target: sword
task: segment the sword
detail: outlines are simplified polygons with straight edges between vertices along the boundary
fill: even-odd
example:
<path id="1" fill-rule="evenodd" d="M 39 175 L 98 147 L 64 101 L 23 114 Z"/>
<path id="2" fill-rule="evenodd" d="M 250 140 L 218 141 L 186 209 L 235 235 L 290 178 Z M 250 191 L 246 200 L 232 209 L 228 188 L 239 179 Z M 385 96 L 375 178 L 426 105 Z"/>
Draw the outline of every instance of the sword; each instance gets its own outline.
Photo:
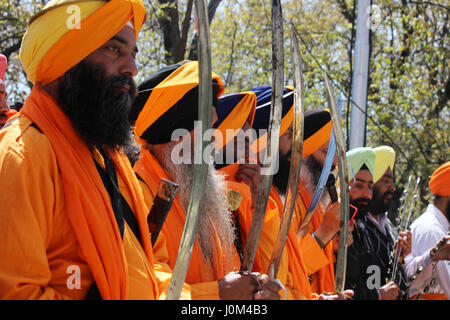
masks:
<path id="1" fill-rule="evenodd" d="M 272 278 L 276 278 L 280 263 L 281 258 L 291 224 L 292 216 L 295 206 L 295 200 L 298 192 L 298 188 L 301 166 L 303 147 L 304 123 L 304 95 L 305 89 L 303 75 L 303 67 L 297 38 L 293 24 L 291 30 L 292 45 L 291 52 L 293 65 L 294 81 L 294 115 L 293 124 L 294 132 L 292 152 L 288 183 L 286 196 L 278 234 L 273 250 L 269 265 L 268 275 Z"/>
<path id="2" fill-rule="evenodd" d="M 409 226 L 410 219 L 412 214 L 416 198 L 418 197 L 417 190 L 418 187 L 421 180 L 419 176 L 416 181 L 416 185 L 415 185 L 413 197 L 412 197 L 409 211 L 407 219 L 404 230 L 408 230 Z M 392 272 L 391 277 L 391 281 L 395 281 L 396 280 L 398 265 L 402 250 L 401 246 L 400 248 L 396 249 L 394 255 L 394 259 Z"/>
<path id="3" fill-rule="evenodd" d="M 208 14 L 205 0 L 195 0 L 198 21 L 199 35 L 198 47 L 199 53 L 199 119 L 202 125 L 200 135 L 195 137 L 194 156 L 195 160 L 194 165 L 193 182 L 183 231 L 177 256 L 167 294 L 167 300 L 175 300 L 179 299 L 186 275 L 198 229 L 198 225 L 201 207 L 200 206 L 205 187 L 208 165 L 204 163 L 202 157 L 207 141 L 203 141 L 204 132 L 210 127 L 211 123 L 212 89 L 211 82 L 212 67 L 209 31 Z"/>
<path id="4" fill-rule="evenodd" d="M 159 184 L 157 192 L 155 197 L 153 201 L 152 207 L 147 217 L 148 226 L 151 233 L 151 238 L 152 246 L 154 245 L 163 225 L 178 190 L 179 186 L 173 182 L 169 180 L 162 178 Z"/>
<path id="5" fill-rule="evenodd" d="M 334 134 L 334 128 L 332 128 L 327 154 L 318 183 L 314 192 L 312 199 L 298 230 L 297 235 L 300 240 L 305 236 L 314 213 L 317 207 L 319 201 L 323 193 L 326 183 L 328 179 L 335 154 L 336 146 L 336 142 Z M 341 104 L 338 105 L 339 115 L 341 110 Z"/>
<path id="6" fill-rule="evenodd" d="M 340 183 L 341 209 L 339 249 L 336 262 L 335 281 L 335 292 L 342 294 L 345 286 L 345 278 L 347 258 L 347 244 L 349 224 L 349 206 L 348 183 L 348 166 L 346 158 L 346 147 L 344 137 L 340 123 L 339 113 L 335 98 L 332 92 L 330 83 L 327 75 L 325 72 L 325 82 L 327 97 L 330 107 L 333 128 L 336 141 L 336 149 L 338 157 L 338 163 L 339 169 L 338 171 Z"/>
<path id="7" fill-rule="evenodd" d="M 266 155 L 269 161 L 265 161 L 261 166 L 262 170 L 269 170 L 269 174 L 261 175 L 260 185 L 258 191 L 255 208 L 244 252 L 244 256 L 240 271 L 250 271 L 252 270 L 257 247 L 259 240 L 273 178 L 272 167 L 277 161 L 282 108 L 282 102 L 284 75 L 283 70 L 284 59 L 282 10 L 280 0 L 272 0 L 272 61 L 273 65 L 272 84 L 272 96 L 271 101 L 272 105 L 269 126 L 266 151 Z"/>

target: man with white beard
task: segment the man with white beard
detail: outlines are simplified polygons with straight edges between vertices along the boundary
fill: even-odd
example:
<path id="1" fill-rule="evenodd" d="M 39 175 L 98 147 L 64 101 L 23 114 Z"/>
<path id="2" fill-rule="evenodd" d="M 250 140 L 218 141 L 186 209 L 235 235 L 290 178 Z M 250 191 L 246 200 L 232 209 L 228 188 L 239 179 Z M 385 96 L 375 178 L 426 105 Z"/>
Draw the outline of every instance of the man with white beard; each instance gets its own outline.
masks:
<path id="1" fill-rule="evenodd" d="M 167 255 L 155 257 L 155 263 L 160 264 L 162 269 L 174 268 L 185 220 L 191 190 L 194 164 L 193 159 L 194 122 L 198 117 L 198 61 L 185 61 L 178 64 L 165 67 L 154 74 L 139 86 L 139 94 L 133 106 L 130 116 L 130 121 L 135 123 L 135 135 L 141 139 L 142 147 L 140 157 L 133 168 L 141 179 L 147 204 L 150 208 L 161 178 L 172 180 L 179 185 L 179 191 L 167 216 L 155 246 L 167 246 Z M 207 299 L 279 299 L 280 286 L 266 276 L 255 273 L 238 273 L 232 271 L 240 268 L 240 261 L 234 245 L 232 222 L 227 200 L 226 185 L 223 176 L 214 170 L 212 158 L 208 163 L 208 172 L 198 229 L 199 233 L 193 248 L 190 262 L 185 281 L 191 286 L 192 299 L 200 300 Z M 220 78 L 212 73 L 213 93 L 213 105 L 217 105 L 217 99 L 225 89 Z M 176 130 L 186 133 L 181 137 L 173 135 Z M 212 122 L 216 122 L 215 110 L 213 106 Z"/>

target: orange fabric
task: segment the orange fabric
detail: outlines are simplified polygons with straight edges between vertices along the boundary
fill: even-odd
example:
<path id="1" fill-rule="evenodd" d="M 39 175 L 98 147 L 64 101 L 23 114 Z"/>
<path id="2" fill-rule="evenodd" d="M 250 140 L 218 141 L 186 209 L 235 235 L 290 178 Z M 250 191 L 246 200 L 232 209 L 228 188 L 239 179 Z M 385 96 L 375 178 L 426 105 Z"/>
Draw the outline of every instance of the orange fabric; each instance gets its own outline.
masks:
<path id="1" fill-rule="evenodd" d="M 165 79 L 153 89 L 138 117 L 135 124 L 135 133 L 137 137 L 141 137 L 144 132 L 159 118 L 177 102 L 188 92 L 199 84 L 199 68 L 198 61 L 190 61 L 180 66 Z M 218 97 L 225 91 L 225 88 L 220 77 L 213 72 L 212 75 L 212 79 L 216 80 L 219 86 Z"/>
<path id="2" fill-rule="evenodd" d="M 275 200 L 269 197 L 263 224 L 252 271 L 267 274 L 275 242 L 278 234 L 280 223 L 279 209 Z M 236 163 L 219 169 L 226 174 L 229 189 L 237 191 L 243 196 L 240 206 L 236 211 L 241 229 L 241 233 L 244 249 L 251 224 L 254 208 L 251 208 L 251 194 L 249 186 L 244 182 L 238 182 L 235 177 L 239 167 Z M 295 276 L 290 271 L 290 262 L 288 253 L 285 249 L 282 255 L 278 272 L 277 278 L 285 287 L 287 291 L 287 300 L 303 300 L 307 299 L 305 292 L 292 285 L 294 282 L 293 277 Z M 284 293 L 280 292 L 281 297 L 284 298 Z"/>
<path id="3" fill-rule="evenodd" d="M 14 118 L 19 115 L 17 111 L 14 109 L 10 109 L 7 113 L 6 111 L 6 115 L 7 119 L 6 122 L 7 122 L 13 119 Z"/>
<path id="4" fill-rule="evenodd" d="M 316 151 L 324 144 L 328 141 L 329 141 L 331 133 L 332 128 L 332 124 L 331 119 L 327 124 L 320 128 L 320 129 L 307 139 L 304 140 L 303 147 L 303 155 L 302 153 L 303 158 L 305 158 L 312 154 Z"/>
<path id="5" fill-rule="evenodd" d="M 429 187 L 431 192 L 436 195 L 445 196 L 450 196 L 450 160 L 437 169 L 433 173 L 429 182 Z"/>
<path id="6" fill-rule="evenodd" d="M 110 39 L 116 34 L 125 26 L 127 22 L 133 19 L 136 38 L 145 20 L 145 9 L 140 0 L 112 0 L 107 2 L 98 10 L 82 21 L 79 29 L 73 29 L 67 32 L 46 54 L 40 62 L 36 72 L 36 81 L 45 84 L 49 83 L 61 76 L 68 70 L 90 54 L 92 52 Z M 64 55 L 64 59 L 59 58 Z"/>
<path id="7" fill-rule="evenodd" d="M 311 235 L 322 223 L 324 212 L 323 207 L 319 204 L 311 220 L 307 233 L 301 243 L 302 250 L 305 259 L 305 263 L 308 268 L 308 273 L 313 275 L 311 286 L 314 292 L 320 293 L 329 292 L 333 292 L 335 283 L 334 274 L 334 254 L 331 240 L 323 250 L 322 250 L 315 240 Z M 295 223 L 297 231 L 309 205 L 312 199 L 312 197 L 306 189 L 304 182 L 300 181 L 298 193 L 296 200 L 295 215 L 298 222 Z"/>
<path id="8" fill-rule="evenodd" d="M 292 105 L 291 107 L 287 113 L 282 117 L 280 125 L 280 131 L 279 136 L 281 137 L 287 130 L 290 126 L 293 120 L 294 114 L 294 108 Z M 262 151 L 267 147 L 268 131 L 266 133 L 254 141 L 251 145 L 251 149 L 254 154 L 256 154 Z"/>
<path id="9" fill-rule="evenodd" d="M 215 148 L 218 150 L 222 148 L 230 142 L 236 135 L 227 134 L 227 130 L 234 130 L 234 134 L 235 133 L 243 128 L 247 119 L 250 126 L 252 125 L 254 120 L 256 109 L 256 94 L 252 91 L 239 92 L 239 94 L 244 96 L 241 100 L 233 109 L 230 113 L 222 122 L 218 127 L 216 131 L 220 131 L 222 139 L 215 138 Z"/>
<path id="10" fill-rule="evenodd" d="M 285 248 L 289 256 L 289 274 L 292 275 L 288 279 L 287 285 L 295 289 L 303 294 L 306 299 L 310 300 L 314 299 L 308 277 L 307 270 L 305 265 L 304 260 L 299 243 L 296 233 L 296 229 L 292 228 L 292 222 L 289 230 Z M 271 188 L 270 197 L 274 199 L 277 204 L 279 212 L 280 218 L 283 212 L 284 204 L 276 190 L 273 185 Z"/>
<path id="11" fill-rule="evenodd" d="M 421 299 L 424 300 L 448 300 L 445 294 L 440 294 L 426 293 L 428 294 L 423 294 Z M 412 297 L 411 296 L 410 300 L 416 300 L 418 299 L 418 295 L 416 295 Z"/>
<path id="12" fill-rule="evenodd" d="M 0 242 L 3 243 L 0 264 L 0 299 L 83 299 L 93 282 L 92 274 L 85 260 L 81 258 L 78 243 L 72 226 L 67 215 L 60 171 L 52 146 L 48 138 L 32 125 L 30 120 L 23 114 L 7 128 L 1 130 L 0 135 L 0 202 L 2 206 L 0 212 Z M 150 271 L 152 267 L 138 241 L 126 223 L 123 238 L 123 246 L 127 264 L 129 284 L 128 299 L 155 299 L 154 280 Z M 118 179 L 119 189 L 133 210 L 133 201 L 126 184 L 119 174 Z M 69 288 L 67 284 L 70 280 L 76 267 L 80 270 L 80 289 Z M 94 156 L 102 164 L 99 154 L 94 152 Z M 160 248 L 155 248 L 155 254 L 159 254 Z"/>
<path id="13" fill-rule="evenodd" d="M 122 241 L 111 205 L 109 195 L 105 189 L 96 168 L 89 150 L 76 133 L 70 121 L 53 99 L 47 93 L 35 86 L 22 109 L 22 113 L 32 120 L 48 138 L 52 145 L 61 174 L 62 187 L 64 192 L 67 214 L 72 225 L 79 245 L 80 255 L 87 263 L 96 282 L 103 299 L 126 299 L 128 295 L 128 287 L 127 266 Z M 143 249 L 151 265 L 153 265 L 153 255 L 146 217 L 147 211 L 139 184 L 125 155 L 121 153 L 109 151 L 118 174 L 125 183 L 133 201 L 132 205 L 140 230 Z M 158 297 L 159 293 L 155 291 L 154 296 Z M 153 288 L 157 290 L 157 284 Z"/>
<path id="14" fill-rule="evenodd" d="M 227 182 L 228 189 L 239 192 L 242 196 L 242 200 L 239 207 L 236 211 L 238 217 L 238 221 L 241 228 L 241 235 L 243 244 L 243 248 L 245 248 L 247 239 L 252 219 L 253 209 L 251 207 L 251 192 L 249 186 L 244 182 L 238 182 L 235 177 L 239 167 L 239 164 L 231 164 L 220 169 L 219 171 L 225 174 L 225 179 Z M 267 256 L 264 260 L 263 247 L 265 244 L 264 236 L 262 233 L 255 256 L 254 263 L 252 271 L 263 273 L 266 273 L 268 265 Z M 272 219 L 271 209 L 269 204 L 266 213 L 263 228 L 264 230 L 268 230 L 267 224 L 270 224 Z M 264 229 L 265 225 L 267 229 Z"/>
<path id="15" fill-rule="evenodd" d="M 211 282 L 205 285 L 213 289 L 214 295 L 207 298 L 212 299 L 218 299 L 217 281 L 233 270 L 226 270 L 224 264 L 223 255 L 220 251 L 213 254 L 215 259 L 213 264 L 205 260 L 198 241 L 196 241 L 193 248 L 189 266 L 187 273 L 185 282 L 191 286 L 192 292 L 192 297 L 198 296 L 198 291 L 195 291 L 194 284 Z M 174 267 L 185 222 L 185 211 L 181 205 L 177 196 L 176 196 L 161 231 L 164 234 L 169 257 L 167 263 L 172 269 Z M 159 183 L 162 178 L 170 179 L 157 160 L 146 148 L 141 149 L 140 159 L 135 164 L 134 169 L 146 183 L 150 190 L 153 196 L 156 194 Z M 235 254 L 233 258 L 234 267 L 239 268 L 239 264 L 237 254 Z"/>

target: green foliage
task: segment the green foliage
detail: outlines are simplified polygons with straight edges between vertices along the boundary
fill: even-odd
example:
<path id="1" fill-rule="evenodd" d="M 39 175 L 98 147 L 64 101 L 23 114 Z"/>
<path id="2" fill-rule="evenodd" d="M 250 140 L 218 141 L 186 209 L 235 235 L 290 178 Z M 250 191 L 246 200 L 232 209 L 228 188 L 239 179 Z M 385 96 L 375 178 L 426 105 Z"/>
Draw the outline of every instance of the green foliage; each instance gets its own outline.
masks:
<path id="1" fill-rule="evenodd" d="M 449 102 L 450 93 L 449 50 L 449 25 L 450 1 L 377 0 L 371 2 L 380 8 L 381 16 L 377 29 L 371 33 L 371 53 L 367 109 L 369 117 L 367 123 L 366 146 L 391 145 L 396 151 L 396 163 L 395 170 L 399 197 L 410 175 L 421 177 L 419 213 L 431 198 L 427 183 L 432 172 L 441 164 L 449 160 L 449 125 L 450 121 Z M 316 1 L 312 0 L 282 0 L 283 7 L 285 47 L 285 85 L 292 85 L 290 26 L 291 20 L 301 38 L 300 45 L 305 67 L 306 97 L 306 109 L 326 107 L 323 73 L 325 69 L 333 80 L 335 93 L 348 94 L 351 82 L 351 63 L 354 58 L 351 51 L 355 0 Z M 250 89 L 254 86 L 271 83 L 271 26 L 270 1 L 256 0 L 234 0 L 230 1 L 214 1 L 220 4 L 211 23 L 211 36 L 213 68 L 222 78 L 227 87 L 227 93 Z M 195 8 L 189 15 L 188 0 L 144 0 L 147 10 L 147 20 L 138 40 L 139 54 L 137 61 L 140 72 L 135 81 L 139 83 L 150 74 L 171 61 L 171 54 L 176 51 L 164 41 L 168 31 L 175 31 L 176 46 L 182 45 L 187 59 L 196 32 L 194 24 Z M 0 51 L 8 55 L 9 65 L 6 79 L 10 98 L 9 102 L 24 100 L 30 88 L 18 58 L 20 42 L 30 16 L 41 8 L 45 1 L 14 1 L 0 0 L 0 19 L 2 27 L 0 38 Z M 163 28 L 164 15 L 170 11 L 173 30 Z M 350 110 L 345 102 L 341 123 L 346 127 Z M 181 39 L 183 21 L 188 26 L 187 39 Z"/>

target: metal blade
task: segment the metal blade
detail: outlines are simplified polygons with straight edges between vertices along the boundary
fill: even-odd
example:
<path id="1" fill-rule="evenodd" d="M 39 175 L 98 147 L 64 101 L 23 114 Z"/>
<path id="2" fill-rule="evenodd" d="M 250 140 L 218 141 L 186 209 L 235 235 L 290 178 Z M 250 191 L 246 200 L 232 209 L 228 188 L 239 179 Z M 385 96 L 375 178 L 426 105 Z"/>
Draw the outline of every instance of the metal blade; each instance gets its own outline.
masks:
<path id="1" fill-rule="evenodd" d="M 212 82 L 211 78 L 212 72 L 211 54 L 208 15 L 207 8 L 205 0 L 195 0 L 198 21 L 199 35 L 198 49 L 199 53 L 199 120 L 201 124 L 201 129 L 198 135 L 195 136 L 194 155 L 194 167 L 193 182 L 183 231 L 177 256 L 167 294 L 167 300 L 178 300 L 184 283 L 198 229 L 198 224 L 200 213 L 201 203 L 204 191 L 208 168 L 208 164 L 203 161 L 202 156 L 207 142 L 202 139 L 204 133 L 211 125 L 212 89 Z"/>
<path id="2" fill-rule="evenodd" d="M 283 67 L 284 63 L 283 32 L 282 11 L 280 0 L 272 0 L 272 62 L 273 66 L 272 81 L 272 105 L 269 126 L 266 151 L 266 158 L 260 170 L 266 173 L 261 175 L 255 208 L 248 236 L 244 253 L 243 261 L 241 265 L 241 271 L 250 271 L 252 270 L 257 247 L 259 240 L 263 223 L 273 177 L 273 168 L 277 163 L 280 127 L 281 123 L 283 87 L 284 77 Z"/>
<path id="3" fill-rule="evenodd" d="M 339 293 L 343 292 L 345 285 L 345 279 L 347 259 L 347 244 L 349 224 L 349 206 L 348 183 L 348 166 L 346 158 L 346 147 L 343 133 L 341 125 L 336 101 L 331 88 L 330 82 L 326 73 L 325 74 L 325 83 L 328 101 L 329 102 L 334 133 L 336 140 L 336 150 L 338 158 L 339 171 L 338 169 L 340 184 L 341 215 L 340 222 L 340 230 L 339 249 L 336 262 L 335 279 L 335 291 Z"/>
<path id="4" fill-rule="evenodd" d="M 303 148 L 304 122 L 304 95 L 305 89 L 303 75 L 303 68 L 301 56 L 299 49 L 298 41 L 293 24 L 291 30 L 292 46 L 291 50 L 294 76 L 294 111 L 293 126 L 294 132 L 292 152 L 287 191 L 278 235 L 274 245 L 272 256 L 270 260 L 268 273 L 271 278 L 276 278 L 279 267 L 282 254 L 284 249 L 291 223 L 293 213 L 295 206 L 295 202 L 298 191 L 299 180 L 301 167 Z"/>

